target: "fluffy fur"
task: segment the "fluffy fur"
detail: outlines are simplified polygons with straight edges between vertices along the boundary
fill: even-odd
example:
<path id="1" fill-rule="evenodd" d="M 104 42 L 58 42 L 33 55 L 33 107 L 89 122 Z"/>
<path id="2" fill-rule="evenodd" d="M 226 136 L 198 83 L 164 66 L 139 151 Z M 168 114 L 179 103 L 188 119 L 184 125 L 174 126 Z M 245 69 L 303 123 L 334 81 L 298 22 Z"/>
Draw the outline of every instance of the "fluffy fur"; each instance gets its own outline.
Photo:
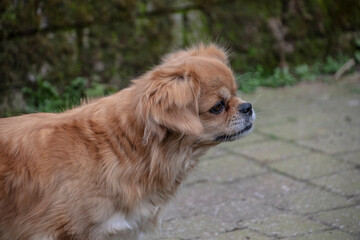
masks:
<path id="1" fill-rule="evenodd" d="M 160 208 L 173 196 L 181 183 L 192 168 L 197 164 L 197 160 L 208 148 L 221 142 L 234 140 L 250 132 L 255 115 L 251 109 L 247 111 L 239 110 L 243 101 L 236 96 L 236 86 L 225 51 L 214 45 L 200 45 L 189 49 L 176 52 L 165 57 L 161 64 L 134 81 L 131 86 L 115 94 L 58 114 L 48 113 L 39 113 L 10 118 L 0 119 L 0 239 L 5 240 L 66 239 L 71 240 L 93 239 L 97 240 L 114 239 L 137 239 L 141 233 L 150 231 L 157 225 Z M 214 113 L 214 106 L 220 107 L 224 103 L 223 110 L 219 113 Z"/>

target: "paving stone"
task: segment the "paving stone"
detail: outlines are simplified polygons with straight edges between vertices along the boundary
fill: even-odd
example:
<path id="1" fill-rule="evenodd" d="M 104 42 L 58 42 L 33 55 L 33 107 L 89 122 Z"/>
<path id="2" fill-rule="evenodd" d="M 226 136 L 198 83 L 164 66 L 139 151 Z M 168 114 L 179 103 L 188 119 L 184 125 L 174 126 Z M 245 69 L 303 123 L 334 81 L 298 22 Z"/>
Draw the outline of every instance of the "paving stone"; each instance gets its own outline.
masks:
<path id="1" fill-rule="evenodd" d="M 183 238 L 177 238 L 171 237 L 171 238 L 164 236 L 163 232 L 161 228 L 157 228 L 154 232 L 144 234 L 144 235 L 140 237 L 140 240 L 180 240 Z"/>
<path id="2" fill-rule="evenodd" d="M 353 196 L 351 199 L 353 202 L 359 205 L 360 205 L 360 193 L 359 195 Z"/>
<path id="3" fill-rule="evenodd" d="M 246 197 L 238 190 L 232 187 L 228 184 L 223 185 L 204 182 L 206 183 L 199 183 L 194 185 L 186 186 L 182 187 L 174 199 L 170 203 L 170 204 L 163 209 L 162 217 L 165 221 L 170 219 L 177 218 L 187 217 L 201 213 L 205 213 L 211 209 L 217 204 L 227 201 L 231 200 L 242 199 Z"/>
<path id="4" fill-rule="evenodd" d="M 280 103 L 276 102 L 277 105 L 282 105 L 276 112 L 271 108 L 271 118 L 278 119 L 280 115 L 290 120 L 290 121 L 275 125 L 268 124 L 270 125 L 263 124 L 259 125 L 263 131 L 271 130 L 272 135 L 273 134 L 287 138 L 294 139 L 298 139 L 298 137 L 302 137 L 314 135 L 313 131 L 320 135 L 325 132 L 322 130 L 333 130 L 337 128 L 342 128 L 350 123 L 360 123 L 358 117 L 360 113 L 360 108 L 356 106 L 352 106 L 349 102 L 359 101 L 359 96 L 357 95 L 351 96 L 343 91 L 338 91 L 337 86 L 321 86 L 325 91 L 318 89 L 311 89 L 312 85 L 308 85 L 303 87 L 290 88 L 282 92 L 283 96 L 274 98 L 274 100 L 270 100 L 271 96 L 268 94 L 264 95 L 269 99 L 264 99 L 269 102 L 278 101 L 283 101 Z M 262 101 L 260 105 L 269 105 L 271 107 L 276 104 L 268 104 Z M 302 93 L 301 92 L 306 90 L 307 94 Z M 292 99 L 290 102 L 287 98 Z M 265 123 L 270 120 L 266 119 Z M 292 127 L 293 123 L 296 127 Z M 333 107 L 335 106 L 342 106 L 340 107 Z M 268 129 L 269 127 L 274 129 Z"/>
<path id="5" fill-rule="evenodd" d="M 292 238 L 287 238 L 282 240 L 357 240 L 359 239 L 355 237 L 344 232 L 337 230 L 330 230 L 332 231 L 328 231 L 317 233 L 311 233 L 304 236 Z"/>
<path id="6" fill-rule="evenodd" d="M 314 216 L 314 219 L 316 219 L 328 224 L 330 224 L 337 227 L 342 230 L 360 236 L 360 206 L 354 206 L 356 207 L 351 207 L 342 209 L 338 209 L 330 211 L 324 212 L 319 213 Z"/>
<path id="7" fill-rule="evenodd" d="M 216 182 L 222 183 L 223 182 L 231 182 L 237 179 L 255 175 L 266 171 L 265 167 L 260 167 L 259 165 L 247 160 L 240 156 L 231 155 L 227 154 L 229 155 L 215 159 L 207 161 L 201 161 L 198 167 L 193 172 L 189 177 L 189 182 L 203 181 Z"/>
<path id="8" fill-rule="evenodd" d="M 258 120 L 257 124 L 261 127 L 272 125 L 277 125 L 282 124 L 287 121 L 287 117 L 297 115 L 302 112 L 310 111 L 309 103 L 313 100 L 309 97 L 315 97 L 309 93 L 305 98 L 303 92 L 305 91 L 308 93 L 315 92 L 307 86 L 305 86 L 306 90 L 303 90 L 303 88 L 298 86 L 296 87 L 300 89 L 286 87 L 279 89 L 274 90 L 272 89 L 268 89 L 260 90 L 261 92 L 256 93 L 259 97 L 255 96 L 252 98 L 257 98 L 256 104 L 253 104 L 255 109 L 258 113 Z M 302 91 L 302 93 L 297 93 L 298 90 Z M 315 112 L 315 106 L 314 109 Z"/>
<path id="9" fill-rule="evenodd" d="M 312 153 L 308 155 L 295 157 L 291 159 L 285 161 L 279 162 L 274 163 L 269 166 L 287 174 L 294 176 L 301 179 L 309 179 L 319 177 L 326 175 L 343 170 L 352 168 L 355 166 L 352 164 L 348 164 L 335 159 L 329 156 L 324 155 L 322 154 Z"/>
<path id="10" fill-rule="evenodd" d="M 221 144 L 219 145 L 209 149 L 207 153 L 203 156 L 200 158 L 200 162 L 202 162 L 208 160 L 220 158 L 227 155 L 228 153 L 229 152 L 225 149 L 221 147 Z"/>
<path id="11" fill-rule="evenodd" d="M 273 89 L 269 89 L 263 90 L 259 89 L 255 96 L 247 96 L 246 99 L 257 99 L 253 106 L 257 115 L 256 126 L 263 126 L 280 124 L 286 122 L 286 118 L 280 114 L 276 114 L 278 106 L 280 108 L 286 97 L 281 94 L 274 95 Z"/>
<path id="12" fill-rule="evenodd" d="M 333 191 L 340 193 L 344 195 L 355 195 L 360 194 L 360 171 L 356 169 L 352 170 L 349 170 L 345 171 L 329 176 L 325 176 L 321 178 L 312 180 L 314 183 L 319 185 L 324 186 L 332 190 Z"/>
<path id="13" fill-rule="evenodd" d="M 275 215 L 279 215 L 281 212 L 270 205 L 266 205 L 263 201 L 255 198 L 244 198 L 246 197 L 240 199 L 230 200 L 222 202 L 213 206 L 206 211 L 207 214 L 212 216 L 217 219 L 222 219 L 220 220 L 233 223 L 237 223 L 241 226 L 243 222 L 255 219 L 261 219 Z"/>
<path id="14" fill-rule="evenodd" d="M 246 179 L 228 185 L 246 197 L 254 197 L 260 199 L 264 201 L 275 201 L 289 195 L 289 194 L 301 191 L 307 188 L 307 185 L 283 176 L 273 173 L 267 173 L 258 176 L 254 178 Z"/>
<path id="15" fill-rule="evenodd" d="M 165 222 L 163 223 L 160 231 L 158 234 L 163 238 L 168 238 L 193 239 L 201 237 L 203 238 L 207 238 L 211 236 L 218 235 L 221 233 L 228 231 L 235 228 L 235 223 L 234 225 L 224 222 L 218 220 L 211 216 L 202 215 L 193 216 L 188 218 L 182 219 L 178 218 L 171 221 Z"/>
<path id="16" fill-rule="evenodd" d="M 201 240 L 269 240 L 273 239 L 252 231 L 248 230 L 249 229 L 246 229 L 242 230 L 238 230 L 225 233 L 217 235 L 218 236 L 213 236 L 205 238 L 201 238 Z"/>
<path id="17" fill-rule="evenodd" d="M 238 148 L 239 146 L 243 146 L 251 144 L 255 144 L 259 142 L 267 141 L 269 139 L 255 132 L 254 132 L 252 133 L 251 133 L 245 137 L 242 138 L 236 141 L 223 143 L 218 146 L 225 149 L 231 150 L 234 148 Z M 256 122 L 255 124 L 255 130 L 256 128 Z"/>
<path id="18" fill-rule="evenodd" d="M 348 134 L 341 133 L 336 135 L 336 133 L 326 136 L 322 137 L 303 140 L 299 140 L 298 143 L 305 146 L 330 154 L 334 154 L 358 150 L 360 147 L 360 135 L 354 133 L 359 131 L 360 128 L 356 129 L 352 129 L 354 130 Z"/>
<path id="19" fill-rule="evenodd" d="M 312 221 L 304 217 L 300 216 L 293 215 L 287 214 L 283 214 L 275 216 L 269 218 L 265 218 L 261 220 L 253 221 L 246 223 L 249 229 L 271 236 L 278 237 L 295 237 L 295 236 L 318 231 L 323 230 L 327 228 L 326 226 L 314 221 Z"/>
<path id="20" fill-rule="evenodd" d="M 250 145 L 243 148 L 239 147 L 237 148 L 233 148 L 234 152 L 240 153 L 255 159 L 261 162 L 266 163 L 282 160 L 288 159 L 292 157 L 305 155 L 305 154 L 309 153 L 309 150 L 296 146 L 292 144 L 274 140 L 273 141 L 263 142 L 259 143 L 255 145 Z"/>
<path id="21" fill-rule="evenodd" d="M 285 116 L 281 114 L 274 114 L 270 109 L 261 107 L 255 107 L 255 112 L 256 110 L 257 114 L 255 125 L 255 130 L 258 130 L 264 128 L 264 127 L 279 126 L 289 123 L 289 119 L 291 119 L 290 122 L 294 117 L 290 115 L 289 116 Z"/>
<path id="22" fill-rule="evenodd" d="M 324 124 L 323 122 L 304 121 L 300 121 L 293 117 L 293 122 L 286 123 L 284 124 L 266 127 L 261 128 L 261 132 L 272 136 L 276 136 L 285 139 L 291 140 L 295 140 L 313 137 L 318 137 L 326 135 L 333 129 L 334 125 L 333 123 Z"/>
<path id="23" fill-rule="evenodd" d="M 346 125 L 342 124 L 338 124 L 337 128 L 334 129 L 328 134 L 334 137 L 342 137 L 350 139 L 359 139 L 360 137 L 360 123 L 347 123 Z M 359 150 L 360 146 L 358 146 L 358 149 L 354 149 L 356 150 L 354 151 Z M 360 111 L 358 115 L 359 117 L 360 115 Z M 360 110 L 360 107 L 359 108 Z"/>
<path id="24" fill-rule="evenodd" d="M 358 152 L 353 152 L 342 154 L 337 156 L 338 158 L 344 161 L 353 163 L 359 165 L 360 165 L 360 151 L 356 151 Z"/>
<path id="25" fill-rule="evenodd" d="M 339 95 L 327 92 L 321 95 L 317 94 L 313 96 L 309 95 L 306 101 L 301 100 L 297 103 L 289 103 L 291 104 L 282 103 L 283 106 L 288 108 L 284 111 L 275 111 L 272 115 L 276 120 L 280 116 L 286 117 L 288 121 L 286 122 L 282 121 L 281 124 L 260 124 L 260 128 L 261 132 L 287 139 L 296 140 L 305 138 L 316 137 L 342 132 L 347 133 L 351 133 L 355 130 L 360 128 L 360 121 L 358 116 L 360 115 L 360 107 L 348 105 L 350 101 L 359 101 L 358 96 L 352 98 L 354 99 L 349 101 L 349 96 Z M 342 106 L 340 107 L 333 107 L 335 106 Z"/>
<path id="26" fill-rule="evenodd" d="M 279 208 L 288 210 L 294 212 L 304 214 L 313 213 L 319 211 L 337 208 L 338 207 L 350 206 L 353 202 L 339 195 L 320 190 L 316 188 L 309 188 L 299 192 L 291 193 L 276 200 L 277 201 L 273 200 L 268 204 L 272 204 Z"/>
<path id="27" fill-rule="evenodd" d="M 309 116 L 316 115 L 316 113 L 334 114 L 334 116 L 339 116 L 340 114 L 356 112 L 356 108 L 349 105 L 347 103 L 350 97 L 348 91 L 338 90 L 341 89 L 333 84 L 326 85 L 324 84 L 315 83 L 313 84 L 300 84 L 293 88 L 289 88 L 277 89 L 275 93 L 267 89 L 262 91 L 263 93 L 258 99 L 255 105 L 255 109 L 259 109 L 266 114 L 265 116 L 259 115 L 258 125 L 261 127 L 267 127 L 270 125 L 281 125 L 285 123 L 280 118 L 295 118 L 300 117 L 301 119 L 305 119 Z M 351 98 L 358 99 L 358 96 L 354 95 Z M 333 106 L 342 106 L 337 108 Z"/>
<path id="28" fill-rule="evenodd" d="M 353 95 L 349 94 L 347 95 L 343 94 L 345 95 L 340 95 L 331 97 L 327 99 L 324 99 L 324 103 L 319 106 L 319 111 L 333 116 L 333 119 L 338 121 L 338 123 L 344 123 L 340 120 L 346 119 L 348 123 L 353 123 L 357 124 L 360 123 L 359 119 L 357 117 L 360 113 L 360 95 Z M 334 106 L 338 106 L 339 107 L 334 107 Z"/>

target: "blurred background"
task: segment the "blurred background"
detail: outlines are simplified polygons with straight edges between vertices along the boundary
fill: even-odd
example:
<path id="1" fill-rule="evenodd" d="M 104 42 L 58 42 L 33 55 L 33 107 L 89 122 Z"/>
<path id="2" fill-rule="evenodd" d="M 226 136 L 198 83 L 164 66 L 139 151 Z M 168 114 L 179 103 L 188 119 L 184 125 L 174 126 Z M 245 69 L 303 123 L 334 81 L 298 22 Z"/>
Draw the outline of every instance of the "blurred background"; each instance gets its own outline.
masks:
<path id="1" fill-rule="evenodd" d="M 274 87 L 294 84 L 300 81 L 310 81 L 320 78 L 326 81 L 332 81 L 337 71 L 340 76 L 349 71 L 357 71 L 360 58 L 360 0 L 253 0 L 249 1 L 241 0 L 152 0 L 148 1 L 134 0 L 85 1 L 55 0 L 2 0 L 0 4 L 0 117 L 40 111 L 60 111 L 77 104 L 81 98 L 106 95 L 128 86 L 129 80 L 142 74 L 158 63 L 163 54 L 201 41 L 206 42 L 214 41 L 225 45 L 231 49 L 231 64 L 241 91 L 246 92 L 254 91 L 258 86 Z"/>

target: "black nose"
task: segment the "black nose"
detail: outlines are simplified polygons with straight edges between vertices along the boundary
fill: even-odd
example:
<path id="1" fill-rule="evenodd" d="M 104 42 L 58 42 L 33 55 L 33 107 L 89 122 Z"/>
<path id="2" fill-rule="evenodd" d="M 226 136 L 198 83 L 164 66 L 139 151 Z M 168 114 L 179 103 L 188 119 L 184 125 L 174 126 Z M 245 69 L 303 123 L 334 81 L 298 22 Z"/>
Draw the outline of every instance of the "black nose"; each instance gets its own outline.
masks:
<path id="1" fill-rule="evenodd" d="M 250 116 L 251 116 L 253 112 L 252 109 L 252 105 L 249 103 L 243 103 L 239 105 L 239 112 L 244 113 L 242 114 L 246 114 Z"/>

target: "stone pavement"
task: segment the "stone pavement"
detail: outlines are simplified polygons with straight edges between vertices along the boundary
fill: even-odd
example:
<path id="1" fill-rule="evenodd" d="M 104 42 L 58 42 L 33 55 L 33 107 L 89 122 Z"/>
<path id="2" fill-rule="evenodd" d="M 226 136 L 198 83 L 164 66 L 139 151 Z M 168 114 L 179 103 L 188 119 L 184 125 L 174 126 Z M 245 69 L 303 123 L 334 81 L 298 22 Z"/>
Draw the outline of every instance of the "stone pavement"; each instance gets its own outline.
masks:
<path id="1" fill-rule="evenodd" d="M 198 167 L 190 176 L 176 197 L 165 209 L 162 214 L 163 221 L 160 230 L 154 234 L 146 235 L 145 240 L 166 239 L 263 240 L 275 239 L 352 240 L 360 240 L 360 75 L 352 75 L 337 82 L 327 83 L 322 82 L 302 83 L 296 86 L 277 89 L 259 89 L 255 94 L 242 96 L 246 100 L 251 101 L 257 99 L 254 105 L 257 115 L 255 130 L 251 135 L 238 141 L 219 145 L 202 158 Z"/>

